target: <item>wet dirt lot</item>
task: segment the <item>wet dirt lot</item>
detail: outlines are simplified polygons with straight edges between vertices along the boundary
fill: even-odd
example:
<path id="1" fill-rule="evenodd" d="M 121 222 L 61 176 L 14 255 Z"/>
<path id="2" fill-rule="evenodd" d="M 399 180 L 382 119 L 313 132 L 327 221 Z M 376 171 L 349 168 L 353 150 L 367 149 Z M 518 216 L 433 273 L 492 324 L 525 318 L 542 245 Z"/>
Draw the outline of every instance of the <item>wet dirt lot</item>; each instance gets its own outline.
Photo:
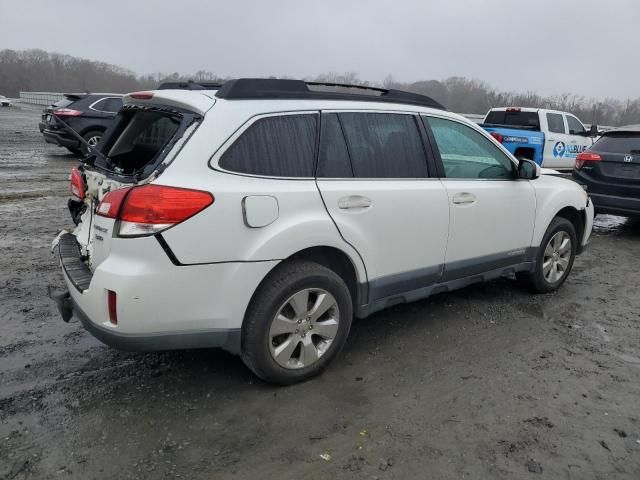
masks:
<path id="1" fill-rule="evenodd" d="M 568 282 L 555 294 L 532 296 L 505 279 L 389 310 L 355 323 L 344 351 L 323 376 L 301 385 L 279 389 L 258 381 L 238 359 L 220 351 L 184 351 L 148 354 L 123 353 L 102 345 L 75 323 L 63 324 L 47 294 L 48 285 L 61 286 L 62 276 L 48 245 L 58 231 L 72 226 L 66 207 L 69 170 L 77 160 L 64 149 L 45 144 L 37 128 L 38 108 L 0 109 L 0 479 L 52 478 L 151 478 L 360 478 L 364 479 L 477 478 L 640 479 L 640 224 L 613 217 L 598 218 L 591 246 L 576 262 Z"/>

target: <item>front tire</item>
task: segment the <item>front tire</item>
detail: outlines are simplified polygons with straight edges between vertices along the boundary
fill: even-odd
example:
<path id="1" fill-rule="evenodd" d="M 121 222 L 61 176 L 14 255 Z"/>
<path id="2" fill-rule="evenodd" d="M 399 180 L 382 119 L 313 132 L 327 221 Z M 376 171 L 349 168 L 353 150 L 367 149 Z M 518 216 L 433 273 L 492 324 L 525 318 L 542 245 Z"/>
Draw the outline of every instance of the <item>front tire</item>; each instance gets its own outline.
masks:
<path id="1" fill-rule="evenodd" d="M 549 226 L 542 240 L 536 259 L 536 266 L 534 272 L 518 275 L 519 279 L 525 283 L 536 293 L 548 293 L 557 290 L 564 282 L 568 276 L 575 260 L 577 245 L 577 237 L 574 225 L 564 217 L 556 217 Z"/>
<path id="2" fill-rule="evenodd" d="M 269 275 L 255 293 L 246 314 L 242 329 L 242 360 L 256 375 L 265 381 L 281 385 L 293 384 L 320 374 L 343 347 L 350 329 L 353 312 L 351 296 L 347 284 L 333 271 L 312 261 L 293 260 L 280 265 Z"/>

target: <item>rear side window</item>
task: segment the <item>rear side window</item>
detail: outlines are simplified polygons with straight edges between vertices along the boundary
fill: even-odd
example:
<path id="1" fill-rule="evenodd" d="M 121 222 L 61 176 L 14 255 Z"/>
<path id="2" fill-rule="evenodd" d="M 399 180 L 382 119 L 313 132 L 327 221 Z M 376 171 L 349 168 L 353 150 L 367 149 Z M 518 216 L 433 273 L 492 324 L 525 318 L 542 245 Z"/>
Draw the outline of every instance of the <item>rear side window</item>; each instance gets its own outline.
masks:
<path id="1" fill-rule="evenodd" d="M 122 100 L 119 98 L 115 98 L 109 97 L 111 98 L 104 98 L 91 105 L 92 109 L 100 112 L 113 113 L 117 113 L 122 106 Z"/>
<path id="2" fill-rule="evenodd" d="M 485 120 L 485 123 L 490 124 L 508 126 L 523 127 L 535 130 L 540 130 L 540 124 L 538 112 L 530 112 L 515 110 L 508 111 L 502 110 L 497 110 L 495 111 L 490 111 Z"/>
<path id="3" fill-rule="evenodd" d="M 321 135 L 320 150 L 318 164 L 317 177 L 332 178 L 348 178 L 353 177 L 353 173 L 347 147 L 342 130 L 339 119 L 337 114 L 323 114 L 321 126 Z"/>
<path id="4" fill-rule="evenodd" d="M 316 141 L 317 115 L 313 114 L 295 114 L 268 117 L 257 120 L 230 146 L 222 156 L 219 162 L 220 167 L 233 172 L 266 176 L 291 177 L 313 177 Z"/>
<path id="5" fill-rule="evenodd" d="M 602 136 L 591 148 L 591 150 L 604 153 L 610 153 L 625 154 L 640 155 L 640 132 L 622 132 L 618 133 L 608 133 Z"/>
<path id="6" fill-rule="evenodd" d="M 426 157 L 418 128 L 413 115 L 377 113 L 339 113 L 339 119 L 347 141 L 348 151 L 350 155 L 354 176 L 358 178 L 427 178 Z"/>
<path id="7" fill-rule="evenodd" d="M 553 133 L 557 133 L 564 134 L 565 132 L 565 128 L 562 114 L 548 113 L 546 115 L 548 126 L 549 131 Z"/>

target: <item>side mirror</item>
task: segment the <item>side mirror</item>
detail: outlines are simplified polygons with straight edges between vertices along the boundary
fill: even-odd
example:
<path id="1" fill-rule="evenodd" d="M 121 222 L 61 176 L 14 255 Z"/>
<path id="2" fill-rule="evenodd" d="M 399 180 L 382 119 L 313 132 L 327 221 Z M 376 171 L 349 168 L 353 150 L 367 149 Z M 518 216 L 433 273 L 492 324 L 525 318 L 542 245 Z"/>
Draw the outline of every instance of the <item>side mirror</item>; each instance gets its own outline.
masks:
<path id="1" fill-rule="evenodd" d="M 598 136 L 599 132 L 598 130 L 598 126 L 594 124 L 590 125 L 589 136 L 594 137 Z"/>
<path id="2" fill-rule="evenodd" d="M 531 160 L 522 158 L 524 159 L 519 159 L 519 162 L 517 170 L 518 178 L 528 180 L 534 180 L 540 177 L 541 173 L 541 168 L 538 164 Z"/>

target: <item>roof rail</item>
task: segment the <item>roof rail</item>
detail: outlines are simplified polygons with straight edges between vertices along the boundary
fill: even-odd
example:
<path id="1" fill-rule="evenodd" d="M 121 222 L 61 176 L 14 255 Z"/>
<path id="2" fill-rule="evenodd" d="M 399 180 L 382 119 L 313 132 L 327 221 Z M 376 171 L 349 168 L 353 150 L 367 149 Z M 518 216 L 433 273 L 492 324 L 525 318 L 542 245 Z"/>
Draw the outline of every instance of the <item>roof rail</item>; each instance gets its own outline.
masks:
<path id="1" fill-rule="evenodd" d="M 188 81 L 169 82 L 165 82 L 161 84 L 156 88 L 159 90 L 173 89 L 190 90 L 214 90 L 220 88 L 222 84 L 215 82 L 208 82 L 188 80 Z"/>
<path id="2" fill-rule="evenodd" d="M 216 93 L 216 97 L 231 100 L 256 99 L 306 99 L 339 100 L 379 102 L 408 104 L 446 110 L 444 106 L 427 96 L 404 91 L 367 86 L 319 82 L 306 82 L 302 80 L 284 79 L 276 79 L 245 78 L 226 81 Z"/>

